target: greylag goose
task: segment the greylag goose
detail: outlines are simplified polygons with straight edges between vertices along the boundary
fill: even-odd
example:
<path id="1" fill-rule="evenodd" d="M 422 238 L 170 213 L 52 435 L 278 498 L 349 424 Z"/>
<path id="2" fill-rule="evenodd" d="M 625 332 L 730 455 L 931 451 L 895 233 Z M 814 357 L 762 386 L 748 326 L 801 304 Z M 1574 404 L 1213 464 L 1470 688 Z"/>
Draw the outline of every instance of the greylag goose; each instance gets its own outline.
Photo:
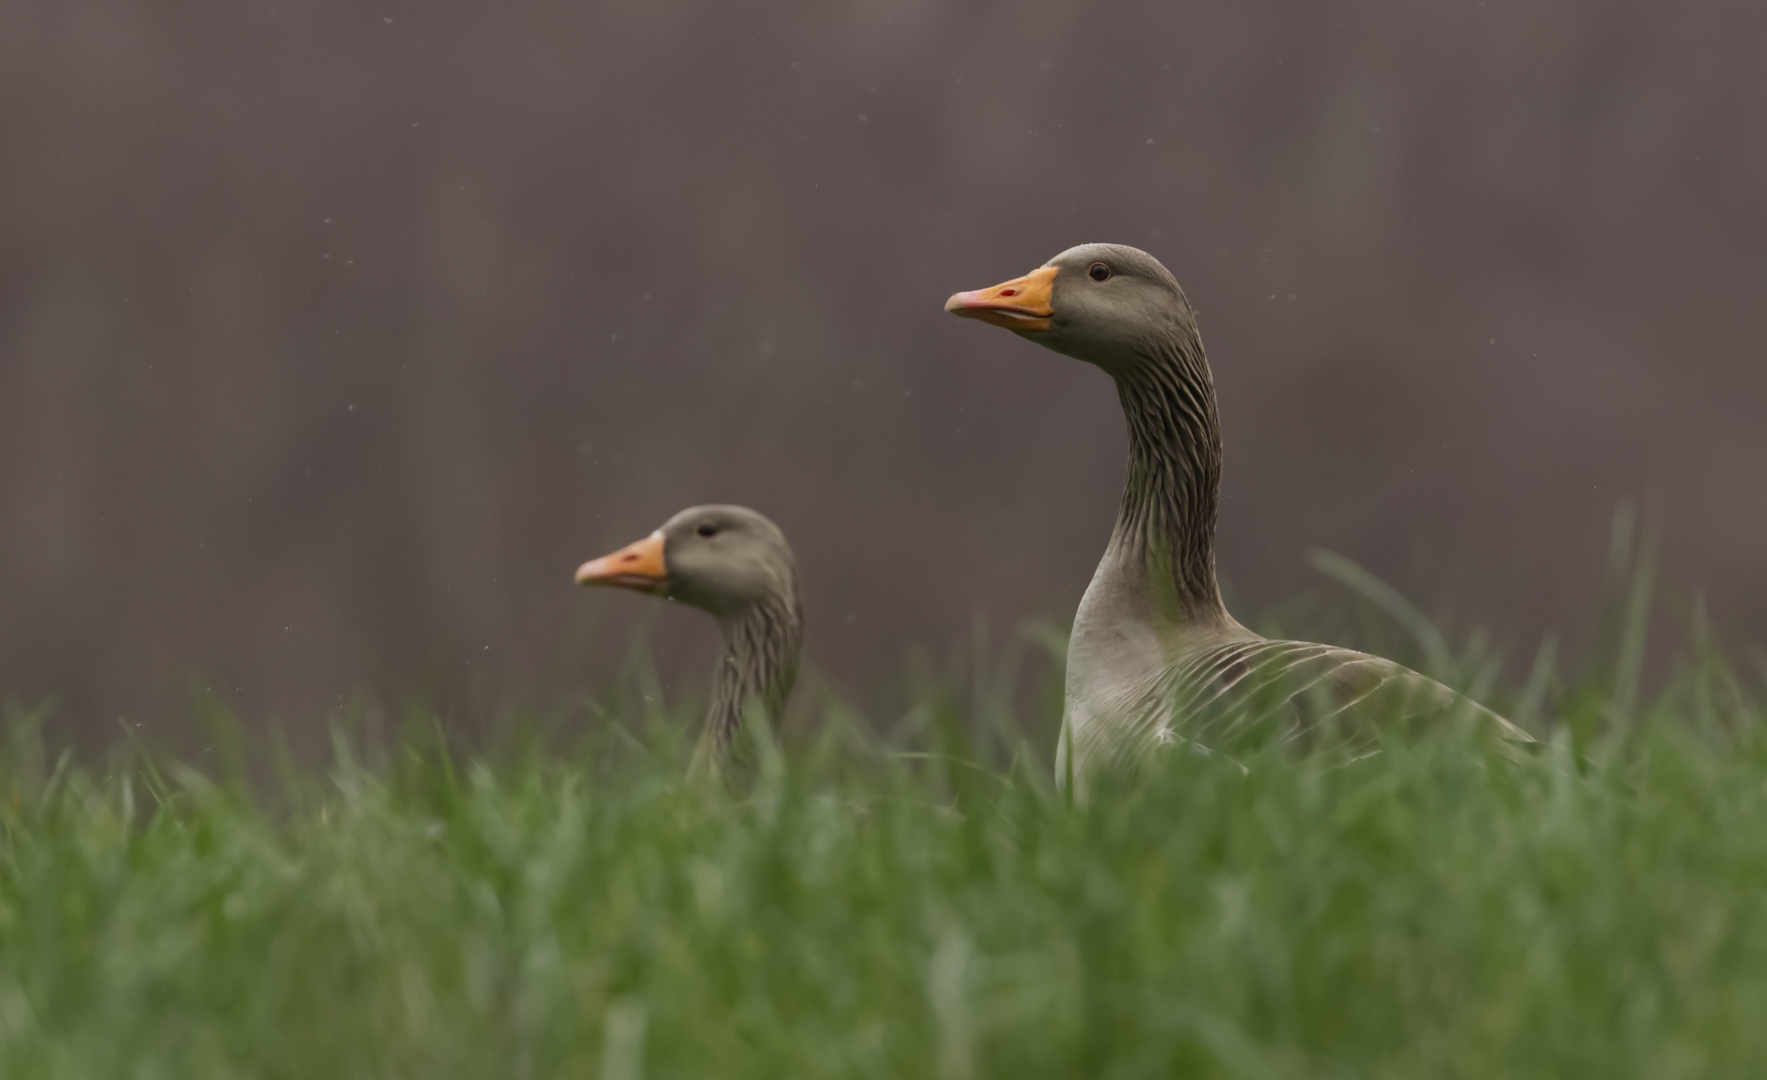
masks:
<path id="1" fill-rule="evenodd" d="M 574 577 L 578 585 L 620 587 L 656 595 L 704 610 L 718 622 L 723 640 L 714 673 L 710 706 L 689 772 L 717 772 L 727 760 L 748 710 L 761 707 L 770 719 L 777 720 L 795 680 L 801 649 L 803 620 L 796 563 L 783 532 L 763 515 L 742 506 L 706 505 L 680 511 L 650 535 L 608 555 L 582 564 Z"/>
<path id="2" fill-rule="evenodd" d="M 1222 451 L 1215 392 L 1193 310 L 1171 273 L 1148 253 L 1124 245 L 1092 244 L 1071 248 L 1029 274 L 986 289 L 956 293 L 945 310 L 1009 329 L 1025 338 L 1103 369 L 1115 381 L 1130 435 L 1127 475 L 1114 532 L 1075 616 L 1068 654 L 1063 731 L 1057 757 L 1058 777 L 1081 794 L 1085 778 L 1102 768 L 1130 766 L 1157 745 L 1182 741 L 1209 752 L 1255 730 L 1287 740 L 1322 742 L 1335 730 L 1353 747 L 1372 743 L 1371 720 L 1412 721 L 1460 712 L 1477 717 L 1476 726 L 1515 742 L 1534 741 L 1511 723 L 1433 680 L 1385 659 L 1328 645 L 1266 639 L 1239 624 L 1223 605 L 1215 574 L 1214 541 Z"/>

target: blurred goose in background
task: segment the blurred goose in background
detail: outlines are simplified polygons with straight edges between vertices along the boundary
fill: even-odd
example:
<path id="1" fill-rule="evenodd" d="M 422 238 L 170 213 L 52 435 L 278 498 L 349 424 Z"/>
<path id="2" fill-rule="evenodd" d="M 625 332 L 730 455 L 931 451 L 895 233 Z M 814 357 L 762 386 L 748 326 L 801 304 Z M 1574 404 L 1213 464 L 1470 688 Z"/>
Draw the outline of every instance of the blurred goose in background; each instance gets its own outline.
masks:
<path id="1" fill-rule="evenodd" d="M 704 610 L 718 622 L 723 638 L 714 673 L 711 703 L 689 773 L 717 772 L 726 762 L 749 708 L 761 708 L 776 722 L 794 683 L 801 651 L 803 621 L 796 561 L 781 529 L 756 511 L 733 505 L 705 505 L 682 510 L 651 535 L 609 555 L 584 563 L 576 573 L 576 583 L 585 586 L 615 586 L 656 595 Z"/>
<path id="2" fill-rule="evenodd" d="M 1372 745 L 1371 721 L 1409 722 L 1432 716 L 1468 713 L 1482 729 L 1516 742 L 1534 741 L 1511 723 L 1432 680 L 1385 659 L 1342 648 L 1264 638 L 1239 625 L 1223 605 L 1215 574 L 1214 541 L 1222 451 L 1215 392 L 1193 310 L 1172 275 L 1149 254 L 1126 245 L 1092 244 L 1072 248 L 1029 274 L 987 289 L 956 293 L 945 310 L 1009 329 L 1053 350 L 1096 365 L 1114 379 L 1129 430 L 1127 477 L 1114 532 L 1076 614 L 1068 654 L 1063 732 L 1057 758 L 1058 778 L 1082 793 L 1086 777 L 1101 768 L 1130 765 L 1161 743 L 1186 742 L 1209 751 L 1256 730 L 1284 739 L 1323 742 L 1330 731 L 1348 737 L 1351 747 Z"/>

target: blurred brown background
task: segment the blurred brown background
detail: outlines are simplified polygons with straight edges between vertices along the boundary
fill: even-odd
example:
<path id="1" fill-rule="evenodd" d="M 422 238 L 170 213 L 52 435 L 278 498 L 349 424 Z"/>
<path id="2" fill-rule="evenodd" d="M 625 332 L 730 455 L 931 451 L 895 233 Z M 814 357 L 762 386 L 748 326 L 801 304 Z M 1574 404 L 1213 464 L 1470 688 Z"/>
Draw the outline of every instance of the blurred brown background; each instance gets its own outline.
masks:
<path id="1" fill-rule="evenodd" d="M 178 710 L 193 675 L 209 680 L 245 715 L 315 729 L 341 693 L 368 682 L 531 687 L 612 667 L 651 601 L 574 591 L 572 569 L 695 501 L 746 501 L 788 529 L 809 581 L 813 662 L 858 692 L 897 670 L 908 647 L 963 639 L 975 610 L 997 625 L 1069 614 L 1110 531 L 1124 448 L 1117 402 L 1100 373 L 940 310 L 950 291 L 998 282 L 1082 240 L 1135 242 L 1163 258 L 1198 305 L 1222 400 L 1228 455 L 1220 564 L 1246 616 L 1319 584 L 1302 557 L 1315 545 L 1345 553 L 1526 655 L 1544 631 L 1586 624 L 1600 593 L 1608 523 L 1622 496 L 1658 497 L 1669 586 L 1705 590 L 1720 627 L 1747 640 L 1767 631 L 1767 6 L 1622 0 L 1235 2 L 374 2 L 16 0 L 0 7 L 0 694 L 58 698 L 60 731 L 87 744 Z M 693 675 L 708 662 L 704 620 L 662 611 L 657 650 Z M 567 645 L 570 626 L 598 603 L 598 632 Z"/>

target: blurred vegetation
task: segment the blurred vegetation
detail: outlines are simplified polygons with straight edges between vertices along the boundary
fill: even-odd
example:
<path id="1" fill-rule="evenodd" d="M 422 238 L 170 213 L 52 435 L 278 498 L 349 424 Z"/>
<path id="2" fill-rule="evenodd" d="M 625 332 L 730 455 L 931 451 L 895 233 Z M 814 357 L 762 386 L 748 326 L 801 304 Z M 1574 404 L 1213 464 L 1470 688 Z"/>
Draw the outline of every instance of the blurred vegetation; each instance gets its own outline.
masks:
<path id="1" fill-rule="evenodd" d="M 1262 753 L 1245 770 L 1202 755 L 1171 753 L 1138 782 L 1075 808 L 1051 784 L 1047 746 L 1059 708 L 1059 635 L 1037 630 L 994 642 L 980 621 L 962 658 L 910 662 L 894 703 L 865 711 L 813 676 L 749 787 L 738 794 L 681 780 L 700 703 L 661 692 L 640 646 L 616 679 L 551 711 L 510 708 L 477 729 L 363 696 L 337 713 L 330 763 L 259 779 L 223 702 L 198 699 L 211 747 L 200 769 L 134 740 L 87 764 L 44 746 L 45 710 L 11 709 L 0 784 L 0 1075 L 40 1077 L 1121 1077 L 1748 1076 L 1767 1066 L 1767 927 L 1756 895 L 1767 868 L 1767 756 L 1761 671 L 1701 637 L 1660 680 L 1639 673 L 1651 581 L 1629 527 L 1614 545 L 1620 588 L 1603 654 L 1564 667 L 1545 646 L 1512 688 L 1483 638 L 1413 633 L 1415 654 L 1440 637 L 1463 685 L 1479 685 L 1551 740 L 1539 759 L 1512 763 L 1441 732 L 1354 763 Z M 1393 597 L 1361 582 L 1370 603 L 1391 613 Z"/>

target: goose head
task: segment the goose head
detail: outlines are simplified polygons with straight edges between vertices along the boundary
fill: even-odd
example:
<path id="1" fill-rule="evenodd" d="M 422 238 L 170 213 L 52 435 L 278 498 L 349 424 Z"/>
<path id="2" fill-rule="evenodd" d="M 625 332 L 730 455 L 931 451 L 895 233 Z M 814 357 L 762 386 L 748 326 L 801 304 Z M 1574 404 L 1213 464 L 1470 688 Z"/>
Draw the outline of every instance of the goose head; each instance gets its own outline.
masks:
<path id="1" fill-rule="evenodd" d="M 957 292 L 945 304 L 947 312 L 1004 327 L 1055 351 L 1095 364 L 1113 375 L 1124 375 L 1165 352 L 1170 342 L 1196 335 L 1194 315 L 1176 280 L 1156 258 L 1134 247 L 1112 244 L 1084 244 L 1064 251 L 1033 272 L 985 289 Z"/>
<path id="2" fill-rule="evenodd" d="M 576 583 L 585 586 L 614 586 L 661 596 L 704 610 L 721 620 L 735 619 L 757 606 L 773 601 L 795 602 L 797 570 L 792 553 L 782 531 L 763 515 L 741 506 L 707 505 L 681 511 L 650 535 L 608 555 L 586 562 L 576 571 Z"/>

